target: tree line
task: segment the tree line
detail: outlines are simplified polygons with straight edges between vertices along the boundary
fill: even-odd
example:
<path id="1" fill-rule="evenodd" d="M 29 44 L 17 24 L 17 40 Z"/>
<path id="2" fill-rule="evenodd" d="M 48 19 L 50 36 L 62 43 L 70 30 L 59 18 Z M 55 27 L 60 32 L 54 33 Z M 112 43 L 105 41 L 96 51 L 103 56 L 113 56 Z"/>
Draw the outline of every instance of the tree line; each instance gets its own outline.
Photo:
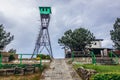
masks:
<path id="1" fill-rule="evenodd" d="M 92 43 L 90 42 L 95 40 L 95 35 L 94 37 L 93 33 L 90 32 L 90 30 L 83 28 L 79 28 L 77 29 L 76 29 L 72 31 L 71 29 L 66 31 L 65 33 L 64 31 L 64 35 L 59 39 L 58 38 L 58 43 L 66 48 L 68 48 L 72 51 L 80 51 L 84 50 L 86 45 L 91 46 Z M 113 26 L 113 30 L 110 31 L 111 39 L 113 41 L 114 45 L 113 45 L 115 49 L 120 50 L 120 18 L 117 18 Z M 1 23 L 0 28 L 0 50 L 2 50 L 4 48 L 14 40 L 14 35 L 10 35 L 12 34 L 10 32 L 6 32 L 3 25 Z M 11 49 L 10 48 L 9 52 L 15 53 L 16 51 L 17 50 Z"/>
<path id="2" fill-rule="evenodd" d="M 95 40 L 95 35 L 94 37 L 93 33 L 90 32 L 90 30 L 83 28 L 79 28 L 77 29 L 76 29 L 72 31 L 71 29 L 66 31 L 65 33 L 64 31 L 64 35 L 59 39 L 58 38 L 58 43 L 62 46 L 64 46 L 64 48 L 67 48 L 71 50 L 72 51 L 81 51 L 85 50 L 86 45 L 89 46 L 91 46 L 92 43 L 90 42 Z M 114 48 L 118 50 L 120 50 L 120 18 L 117 18 L 117 19 L 114 24 L 113 26 L 113 30 L 110 31 L 111 39 L 112 40 L 114 44 Z"/>

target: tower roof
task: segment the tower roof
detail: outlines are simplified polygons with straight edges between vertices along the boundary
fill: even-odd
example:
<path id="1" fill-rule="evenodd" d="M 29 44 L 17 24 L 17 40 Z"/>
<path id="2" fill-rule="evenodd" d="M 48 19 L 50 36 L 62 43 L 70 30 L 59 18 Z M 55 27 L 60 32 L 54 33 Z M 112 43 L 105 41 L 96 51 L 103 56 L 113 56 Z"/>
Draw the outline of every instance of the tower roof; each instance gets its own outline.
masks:
<path id="1" fill-rule="evenodd" d="M 51 14 L 51 7 L 39 7 L 40 14 Z"/>

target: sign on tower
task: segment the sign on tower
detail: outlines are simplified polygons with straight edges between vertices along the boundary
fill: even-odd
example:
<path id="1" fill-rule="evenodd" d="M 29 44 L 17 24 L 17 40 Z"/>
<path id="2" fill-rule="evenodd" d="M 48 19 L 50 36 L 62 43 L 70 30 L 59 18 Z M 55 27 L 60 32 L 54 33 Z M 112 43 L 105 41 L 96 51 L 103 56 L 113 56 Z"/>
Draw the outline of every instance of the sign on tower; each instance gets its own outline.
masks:
<path id="1" fill-rule="evenodd" d="M 39 7 L 40 14 L 51 14 L 51 7 Z"/>

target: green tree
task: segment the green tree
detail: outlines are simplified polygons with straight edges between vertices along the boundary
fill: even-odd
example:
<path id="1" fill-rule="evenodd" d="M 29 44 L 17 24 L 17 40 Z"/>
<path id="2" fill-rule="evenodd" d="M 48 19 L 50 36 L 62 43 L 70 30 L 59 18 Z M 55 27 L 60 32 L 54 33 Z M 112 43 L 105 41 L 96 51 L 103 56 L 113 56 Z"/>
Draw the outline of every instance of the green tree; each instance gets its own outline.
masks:
<path id="1" fill-rule="evenodd" d="M 0 28 L 0 49 L 2 49 L 10 43 L 14 38 L 13 34 L 11 37 L 10 32 L 7 33 L 4 29 L 3 25 L 1 23 Z"/>
<path id="2" fill-rule="evenodd" d="M 58 43 L 61 45 L 70 49 L 73 51 L 81 51 L 85 49 L 86 45 L 90 45 L 91 44 L 91 40 L 92 41 L 96 38 L 93 36 L 93 32 L 92 34 L 88 29 L 82 28 L 77 28 L 79 29 L 75 29 L 73 32 L 71 29 L 65 32 L 63 36 L 59 39 L 58 38 Z"/>
<path id="3" fill-rule="evenodd" d="M 119 50 L 120 50 L 120 18 L 117 18 L 117 19 L 114 24 L 113 26 L 113 30 L 110 31 L 111 39 L 114 43 L 114 47 Z"/>
<path id="4" fill-rule="evenodd" d="M 15 60 L 15 58 L 13 54 L 12 53 L 9 57 L 9 61 L 11 61 Z"/>
<path id="5" fill-rule="evenodd" d="M 14 54 L 16 53 L 16 49 L 12 49 L 14 48 L 11 49 L 7 52 Z"/>

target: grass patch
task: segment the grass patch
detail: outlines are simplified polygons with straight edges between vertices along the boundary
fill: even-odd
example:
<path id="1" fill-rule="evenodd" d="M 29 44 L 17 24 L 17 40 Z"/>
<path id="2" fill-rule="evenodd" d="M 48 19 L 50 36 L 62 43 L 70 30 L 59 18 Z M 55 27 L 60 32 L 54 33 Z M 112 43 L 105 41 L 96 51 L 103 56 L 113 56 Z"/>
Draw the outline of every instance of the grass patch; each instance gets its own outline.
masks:
<path id="1" fill-rule="evenodd" d="M 107 74 L 109 73 L 105 74 L 99 74 L 95 75 L 92 79 L 91 77 L 91 80 L 120 80 L 120 74 L 118 74 L 114 73 L 116 74 L 112 73 Z"/>
<path id="2" fill-rule="evenodd" d="M 75 64 L 72 66 L 76 69 L 80 67 L 84 67 L 86 69 L 93 69 L 97 71 L 99 73 L 104 73 L 109 72 L 107 73 L 111 72 L 115 72 L 120 73 L 120 65 L 100 65 L 86 64 Z"/>
<path id="3" fill-rule="evenodd" d="M 75 70 L 76 70 L 81 67 L 84 67 L 86 69 L 93 69 L 97 71 L 98 73 L 99 74 L 92 75 L 90 78 L 90 80 L 120 80 L 120 65 L 100 65 L 86 64 L 74 64 L 73 66 Z"/>

